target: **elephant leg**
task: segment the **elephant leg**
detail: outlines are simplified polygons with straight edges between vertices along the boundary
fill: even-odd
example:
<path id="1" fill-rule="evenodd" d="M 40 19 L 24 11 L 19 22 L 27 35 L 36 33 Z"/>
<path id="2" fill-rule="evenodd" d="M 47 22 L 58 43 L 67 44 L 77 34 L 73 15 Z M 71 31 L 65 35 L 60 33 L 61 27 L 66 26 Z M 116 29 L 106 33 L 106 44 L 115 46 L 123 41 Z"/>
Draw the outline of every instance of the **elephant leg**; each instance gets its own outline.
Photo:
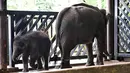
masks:
<path id="1" fill-rule="evenodd" d="M 97 55 L 97 65 L 103 65 L 104 64 L 103 61 L 103 52 L 105 48 L 103 45 L 105 45 L 104 39 L 103 41 L 101 37 L 100 36 L 97 40 L 98 44 Z"/>
<path id="2" fill-rule="evenodd" d="M 47 70 L 49 69 L 48 64 L 48 56 L 46 55 L 44 55 L 42 59 L 44 62 L 44 69 Z"/>
<path id="3" fill-rule="evenodd" d="M 36 65 L 35 63 L 37 59 L 38 58 L 34 58 L 30 57 L 30 66 L 34 69 L 38 68 L 37 67 L 37 63 Z"/>
<path id="4" fill-rule="evenodd" d="M 63 43 L 62 47 L 62 51 L 61 56 L 62 54 L 61 58 L 62 62 L 61 60 L 61 68 L 72 68 L 72 66 L 70 64 L 70 52 L 74 47 L 75 46 L 71 44 L 72 42 L 70 44 L 69 40 L 67 44 L 67 42 Z"/>
<path id="5" fill-rule="evenodd" d="M 21 71 L 26 72 L 28 72 L 29 71 L 28 66 L 28 59 L 29 55 L 27 53 L 23 53 L 23 70 Z"/>
<path id="6" fill-rule="evenodd" d="M 88 52 L 87 50 L 88 56 L 88 58 L 86 66 L 90 66 L 94 65 L 93 58 L 93 52 L 92 47 L 92 43 L 88 44 L 85 45 L 88 47 Z"/>
<path id="7" fill-rule="evenodd" d="M 62 58 L 61 61 L 62 59 L 61 65 L 61 69 L 64 68 L 72 68 L 72 66 L 70 64 L 70 50 L 63 50 L 62 54 L 63 52 L 62 57 Z M 65 47 L 65 49 L 66 49 L 66 48 Z"/>
<path id="8" fill-rule="evenodd" d="M 43 67 L 42 66 L 41 57 L 39 57 L 37 61 L 38 65 L 37 63 L 37 69 L 42 69 Z"/>

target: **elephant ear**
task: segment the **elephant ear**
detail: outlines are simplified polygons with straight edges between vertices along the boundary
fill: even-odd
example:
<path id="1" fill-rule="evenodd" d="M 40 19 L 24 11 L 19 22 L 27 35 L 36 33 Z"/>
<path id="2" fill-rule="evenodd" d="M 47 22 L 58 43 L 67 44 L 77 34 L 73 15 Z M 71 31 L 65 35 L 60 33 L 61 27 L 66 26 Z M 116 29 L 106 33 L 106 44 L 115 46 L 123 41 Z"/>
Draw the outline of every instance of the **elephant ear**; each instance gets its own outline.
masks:
<path id="1" fill-rule="evenodd" d="M 22 36 L 16 36 L 14 39 L 14 44 L 20 48 L 18 49 L 21 49 L 22 50 L 25 46 L 23 39 L 22 41 Z"/>
<path id="2" fill-rule="evenodd" d="M 25 45 L 21 40 L 19 43 L 19 45 L 22 49 Z"/>
<path id="3" fill-rule="evenodd" d="M 105 9 L 100 9 L 100 11 L 106 19 L 106 21 L 110 20 L 112 17 L 113 16 L 109 13 L 107 13 Z"/>
<path id="4" fill-rule="evenodd" d="M 22 39 L 19 41 L 19 45 L 21 48 L 21 50 L 24 50 L 26 48 L 29 43 L 28 44 L 28 40 L 24 39 Z"/>
<path id="5" fill-rule="evenodd" d="M 102 14 L 105 21 L 106 26 L 109 19 L 108 15 L 107 14 L 105 9 L 100 9 L 100 11 Z"/>
<path id="6" fill-rule="evenodd" d="M 104 9 L 100 9 L 100 11 L 105 17 L 106 15 L 106 10 Z"/>

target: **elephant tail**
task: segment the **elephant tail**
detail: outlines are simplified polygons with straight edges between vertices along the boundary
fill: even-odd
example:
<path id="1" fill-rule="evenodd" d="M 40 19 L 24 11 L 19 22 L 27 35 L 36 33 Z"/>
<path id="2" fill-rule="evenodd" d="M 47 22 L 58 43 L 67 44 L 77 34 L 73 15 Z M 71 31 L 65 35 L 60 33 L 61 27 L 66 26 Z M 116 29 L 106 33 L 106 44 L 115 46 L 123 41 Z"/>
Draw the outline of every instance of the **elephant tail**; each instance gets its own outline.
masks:
<path id="1" fill-rule="evenodd" d="M 61 23 L 65 13 L 72 7 L 67 7 L 63 9 L 58 15 L 56 21 L 56 46 L 54 48 L 54 57 L 55 65 L 58 58 L 56 51 L 57 53 L 57 47 L 58 47 L 60 43 L 59 44 L 60 34 L 59 36 L 60 32 L 59 34 L 60 31 Z"/>

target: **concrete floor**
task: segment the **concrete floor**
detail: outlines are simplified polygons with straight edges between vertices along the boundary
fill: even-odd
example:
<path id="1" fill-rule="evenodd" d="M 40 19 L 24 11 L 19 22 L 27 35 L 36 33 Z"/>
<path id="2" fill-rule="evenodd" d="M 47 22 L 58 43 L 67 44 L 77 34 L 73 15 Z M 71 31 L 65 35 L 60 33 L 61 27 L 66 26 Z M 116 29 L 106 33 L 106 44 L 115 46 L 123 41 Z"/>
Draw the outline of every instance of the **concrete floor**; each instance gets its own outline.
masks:
<path id="1" fill-rule="evenodd" d="M 85 65 L 86 61 L 86 59 L 81 59 L 83 60 L 71 60 L 70 62 L 73 66 L 72 65 L 73 68 L 71 69 L 83 68 L 87 68 L 92 67 L 94 66 L 90 66 L 86 67 Z M 65 70 L 67 69 L 62 69 L 52 68 L 47 71 L 48 70 L 40 70 L 42 71 L 34 70 L 28 70 L 30 71 L 26 73 L 42 73 L 43 73 L 55 71 Z M 123 63 L 127 63 L 125 62 L 120 62 L 116 60 L 112 60 L 110 61 L 104 61 L 104 65 L 114 65 Z M 15 66 L 20 68 L 18 69 L 22 69 L 23 67 L 23 65 L 21 64 Z M 18 72 L 10 72 L 13 73 L 24 73 L 26 72 L 20 72 L 22 71 Z M 83 65 L 76 65 L 76 63 L 79 63 Z M 58 67 L 60 64 L 60 62 L 58 62 L 57 65 Z M 55 63 L 53 62 L 48 65 L 51 66 L 51 64 Z M 98 66 L 97 64 L 96 66 Z"/>

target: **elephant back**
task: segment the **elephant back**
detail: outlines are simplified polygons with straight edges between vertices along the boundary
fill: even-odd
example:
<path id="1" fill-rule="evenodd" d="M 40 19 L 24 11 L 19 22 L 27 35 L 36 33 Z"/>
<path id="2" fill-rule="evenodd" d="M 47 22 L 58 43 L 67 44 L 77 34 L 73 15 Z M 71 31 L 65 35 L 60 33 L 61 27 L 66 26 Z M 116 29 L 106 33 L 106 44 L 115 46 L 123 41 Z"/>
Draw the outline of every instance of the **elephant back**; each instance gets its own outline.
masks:
<path id="1" fill-rule="evenodd" d="M 83 6 L 91 8 L 98 10 L 100 9 L 97 7 L 95 7 L 91 5 L 83 3 L 77 3 L 79 4 L 75 4 L 71 6 Z"/>

